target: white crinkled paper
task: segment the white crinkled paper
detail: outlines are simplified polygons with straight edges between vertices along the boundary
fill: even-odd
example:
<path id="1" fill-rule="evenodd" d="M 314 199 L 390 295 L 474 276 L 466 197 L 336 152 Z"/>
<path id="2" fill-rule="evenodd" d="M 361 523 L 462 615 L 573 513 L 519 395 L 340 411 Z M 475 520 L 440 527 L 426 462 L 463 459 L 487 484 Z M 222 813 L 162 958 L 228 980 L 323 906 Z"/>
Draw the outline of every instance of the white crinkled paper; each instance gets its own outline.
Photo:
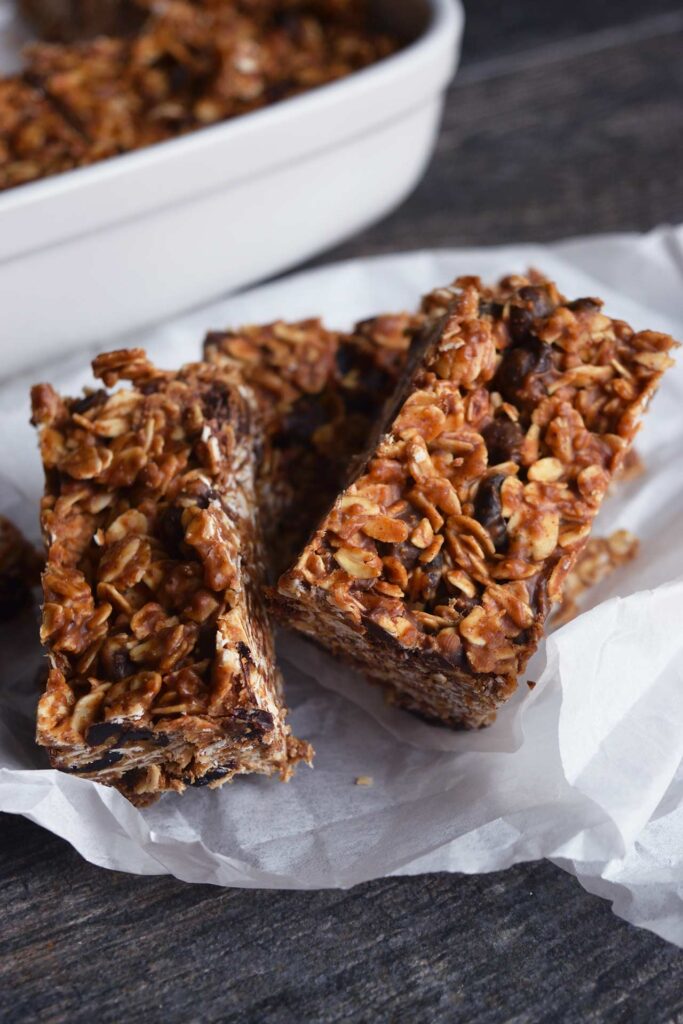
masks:
<path id="1" fill-rule="evenodd" d="M 595 531 L 604 534 L 623 526 L 641 539 L 641 556 L 590 593 L 591 610 L 551 635 L 524 677 L 539 682 L 532 692 L 524 685 L 493 727 L 477 733 L 450 733 L 385 706 L 380 693 L 295 636 L 280 638 L 295 733 L 312 741 L 317 751 L 314 770 L 300 769 L 291 784 L 249 777 L 216 791 L 200 790 L 165 798 L 148 810 L 137 810 L 115 791 L 47 768 L 32 740 L 33 679 L 40 661 L 34 615 L 0 630 L 3 676 L 0 691 L 0 810 L 22 814 L 68 840 L 93 864 L 141 874 L 170 873 L 187 881 L 251 887 L 313 888 L 350 885 L 379 876 L 440 870 L 482 873 L 534 858 L 548 857 L 576 875 L 587 889 L 611 900 L 618 915 L 683 945 L 683 359 L 665 380 L 638 444 L 648 469 L 644 477 L 624 485 L 602 512 Z M 683 232 L 666 229 L 644 236 L 612 236 L 550 245 L 415 253 L 353 261 L 294 276 L 212 306 L 126 341 L 144 343 L 157 362 L 168 367 L 195 358 L 205 329 L 322 313 L 331 325 L 342 327 L 377 311 L 414 307 L 421 292 L 465 272 L 492 278 L 533 265 L 555 278 L 566 295 L 603 295 L 609 314 L 683 337 Z M 90 379 L 84 352 L 0 385 L 0 507 L 35 538 L 41 471 L 28 415 L 27 385 L 42 378 L 71 394 Z M 373 786 L 354 785 L 358 775 L 372 776 Z"/>

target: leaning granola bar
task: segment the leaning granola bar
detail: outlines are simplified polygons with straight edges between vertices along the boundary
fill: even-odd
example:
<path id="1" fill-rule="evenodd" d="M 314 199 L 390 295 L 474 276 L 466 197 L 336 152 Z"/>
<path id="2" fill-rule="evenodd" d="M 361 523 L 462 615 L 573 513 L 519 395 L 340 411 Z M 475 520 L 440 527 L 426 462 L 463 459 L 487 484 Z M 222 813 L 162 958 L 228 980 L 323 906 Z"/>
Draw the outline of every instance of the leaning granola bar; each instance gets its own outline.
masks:
<path id="1" fill-rule="evenodd" d="M 280 579 L 278 597 L 281 619 L 328 646 L 385 686 L 396 703 L 451 726 L 477 727 L 492 722 L 497 707 L 515 690 L 517 678 L 539 642 L 551 603 L 560 600 L 563 583 L 587 538 L 612 476 L 620 467 L 638 429 L 639 417 L 670 363 L 671 338 L 651 331 L 634 332 L 626 323 L 605 316 L 597 299 L 564 300 L 554 285 L 539 278 L 510 277 L 491 290 L 475 278 L 464 278 L 428 297 L 423 307 L 430 318 L 418 341 L 402 396 L 352 484 L 339 497 L 291 570 Z"/>
<path id="2" fill-rule="evenodd" d="M 187 786 L 217 786 L 243 772 L 279 773 L 285 780 L 298 760 L 311 758 L 311 747 L 291 737 L 262 594 L 264 560 L 254 490 L 254 429 L 245 392 L 226 373 L 204 364 L 188 365 L 175 374 L 155 370 L 141 350 L 124 350 L 97 357 L 92 369 L 108 386 L 124 378 L 133 386 L 110 393 L 102 388 L 75 399 L 61 399 L 48 384 L 34 387 L 32 397 L 47 482 L 40 516 L 49 556 L 43 576 L 44 604 L 41 637 L 50 654 L 47 687 L 39 703 L 37 735 L 55 767 L 113 785 L 137 802 L 147 802 L 165 790 L 181 791 Z"/>

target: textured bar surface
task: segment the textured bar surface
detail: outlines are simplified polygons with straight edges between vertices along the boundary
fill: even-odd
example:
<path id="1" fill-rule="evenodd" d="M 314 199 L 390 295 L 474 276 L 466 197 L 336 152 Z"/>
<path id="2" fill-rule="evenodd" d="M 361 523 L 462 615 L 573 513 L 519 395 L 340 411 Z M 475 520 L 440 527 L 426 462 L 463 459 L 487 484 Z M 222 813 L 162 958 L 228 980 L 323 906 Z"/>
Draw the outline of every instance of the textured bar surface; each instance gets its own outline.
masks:
<path id="1" fill-rule="evenodd" d="M 247 326 L 235 331 L 211 332 L 204 343 L 204 357 L 215 365 L 238 372 L 251 389 L 255 402 L 255 413 L 261 425 L 263 441 L 257 485 L 271 565 L 282 571 L 292 560 L 348 479 L 350 464 L 363 448 L 386 399 L 392 394 L 407 357 L 413 332 L 422 320 L 417 314 L 385 314 L 357 324 L 352 333 L 328 331 L 318 319 Z"/>
<path id="2" fill-rule="evenodd" d="M 638 429 L 639 417 L 670 361 L 671 338 L 651 331 L 634 332 L 627 324 L 604 316 L 598 299 L 564 300 L 553 284 L 533 276 L 505 278 L 496 289 L 484 288 L 477 278 L 460 278 L 453 288 L 436 291 L 423 302 L 429 319 L 416 346 L 402 396 L 354 481 L 339 497 L 293 567 L 278 584 L 282 621 L 307 633 L 387 687 L 390 698 L 412 710 L 452 726 L 476 727 L 493 721 L 497 707 L 515 691 L 518 676 L 538 644 L 551 603 L 560 601 L 563 583 L 586 539 L 611 479 L 620 468 Z"/>
<path id="3" fill-rule="evenodd" d="M 92 369 L 109 387 L 123 377 L 134 386 L 111 393 L 101 389 L 74 400 L 60 398 L 49 385 L 37 385 L 31 394 L 47 482 L 40 515 L 49 558 L 43 575 L 44 602 L 41 638 L 49 651 L 49 678 L 39 705 L 37 736 L 56 767 L 115 786 L 136 802 L 147 802 L 165 790 L 181 791 L 187 786 L 217 786 L 245 772 L 276 773 L 286 780 L 298 759 L 311 760 L 310 746 L 290 736 L 270 628 L 262 600 L 264 558 L 254 490 L 255 432 L 248 400 L 233 376 L 204 364 L 188 365 L 175 374 L 156 370 L 139 350 L 124 350 L 97 357 Z"/>

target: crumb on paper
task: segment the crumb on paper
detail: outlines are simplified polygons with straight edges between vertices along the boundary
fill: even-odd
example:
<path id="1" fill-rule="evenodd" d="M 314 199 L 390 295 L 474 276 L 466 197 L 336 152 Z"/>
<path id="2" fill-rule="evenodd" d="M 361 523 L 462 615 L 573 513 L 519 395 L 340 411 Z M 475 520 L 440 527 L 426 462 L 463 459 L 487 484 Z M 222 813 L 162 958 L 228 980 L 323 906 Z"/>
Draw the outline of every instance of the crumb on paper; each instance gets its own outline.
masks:
<path id="1" fill-rule="evenodd" d="M 589 540 L 565 582 L 562 601 L 552 622 L 555 628 L 572 620 L 580 612 L 580 599 L 587 590 L 601 582 L 622 566 L 630 562 L 637 556 L 639 549 L 639 540 L 627 529 L 619 529 L 606 538 L 596 537 Z"/>
<path id="2" fill-rule="evenodd" d="M 368 775 L 358 775 L 355 780 L 355 784 L 358 786 L 364 786 L 368 787 L 373 785 L 373 778 Z"/>

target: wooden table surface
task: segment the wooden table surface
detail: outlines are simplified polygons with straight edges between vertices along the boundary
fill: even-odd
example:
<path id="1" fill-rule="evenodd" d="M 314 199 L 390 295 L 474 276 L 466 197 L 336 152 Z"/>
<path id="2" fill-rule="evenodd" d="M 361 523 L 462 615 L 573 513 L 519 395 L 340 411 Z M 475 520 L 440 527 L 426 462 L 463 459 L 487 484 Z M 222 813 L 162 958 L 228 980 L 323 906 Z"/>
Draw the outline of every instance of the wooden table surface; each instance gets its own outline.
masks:
<path id="1" fill-rule="evenodd" d="M 683 1021 L 683 953 L 614 917 L 607 903 L 585 893 L 574 879 L 547 863 L 524 864 L 506 872 L 474 877 L 437 875 L 374 882 L 347 892 L 292 893 L 230 890 L 184 884 L 167 877 L 143 878 L 107 872 L 85 863 L 67 844 L 20 818 L 0 815 L 0 1022 L 12 1022 L 147 1022 L 377 1022 L 622 1022 L 630 1024 Z M 462 68 L 450 92 L 437 154 L 422 184 L 400 210 L 324 259 L 421 247 L 540 240 L 683 221 L 681 101 L 683 97 L 683 11 L 678 0 L 577 0 L 561 5 L 542 0 L 470 0 Z"/>

